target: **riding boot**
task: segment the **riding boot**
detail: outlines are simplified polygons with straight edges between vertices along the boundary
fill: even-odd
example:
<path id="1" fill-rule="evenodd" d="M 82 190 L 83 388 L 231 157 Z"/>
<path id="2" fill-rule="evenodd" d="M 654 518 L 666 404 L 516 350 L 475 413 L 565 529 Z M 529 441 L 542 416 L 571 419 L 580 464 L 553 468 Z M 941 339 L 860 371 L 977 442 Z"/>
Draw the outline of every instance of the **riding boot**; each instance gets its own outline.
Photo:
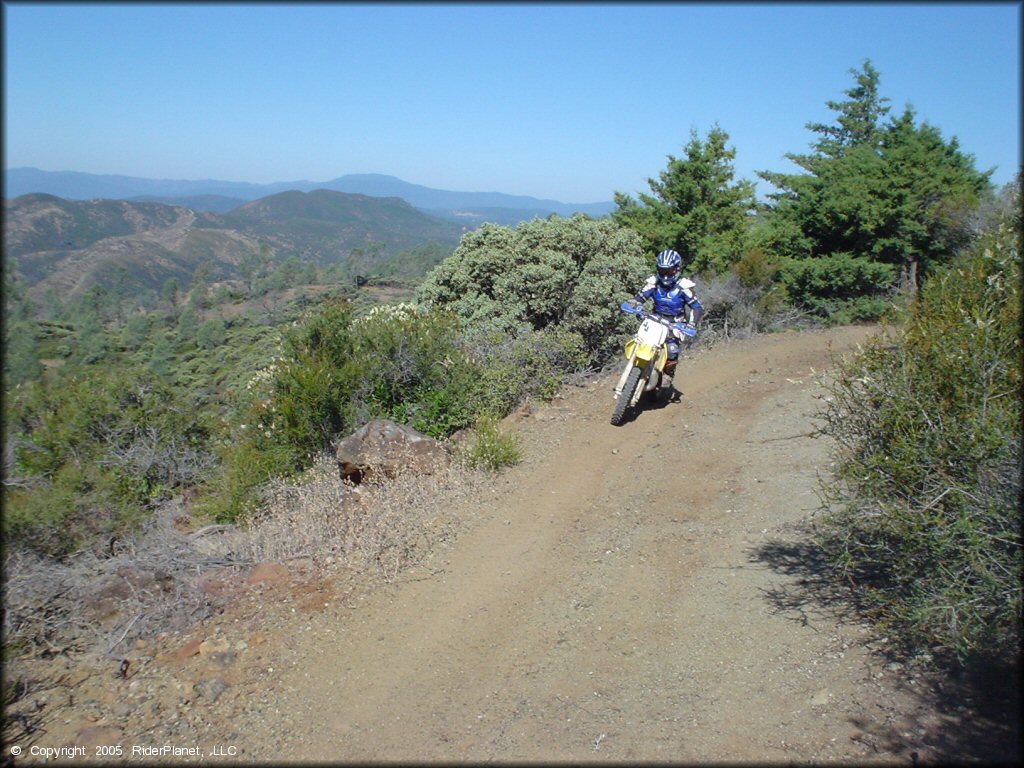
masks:
<path id="1" fill-rule="evenodd" d="M 669 391 L 673 391 L 673 378 L 677 363 L 677 360 L 668 360 L 664 368 L 662 378 L 662 386 Z"/>

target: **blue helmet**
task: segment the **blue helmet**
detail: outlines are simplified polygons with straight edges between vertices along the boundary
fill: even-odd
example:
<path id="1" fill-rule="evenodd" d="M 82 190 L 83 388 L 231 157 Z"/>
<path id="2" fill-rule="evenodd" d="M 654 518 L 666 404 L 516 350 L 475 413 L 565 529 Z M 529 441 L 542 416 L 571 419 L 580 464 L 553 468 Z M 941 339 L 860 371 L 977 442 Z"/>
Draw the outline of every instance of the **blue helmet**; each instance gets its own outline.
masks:
<path id="1" fill-rule="evenodd" d="M 658 253 L 656 261 L 657 267 L 657 283 L 664 288 L 669 288 L 674 285 L 680 270 L 681 261 L 681 257 L 675 250 L 667 249 Z"/>

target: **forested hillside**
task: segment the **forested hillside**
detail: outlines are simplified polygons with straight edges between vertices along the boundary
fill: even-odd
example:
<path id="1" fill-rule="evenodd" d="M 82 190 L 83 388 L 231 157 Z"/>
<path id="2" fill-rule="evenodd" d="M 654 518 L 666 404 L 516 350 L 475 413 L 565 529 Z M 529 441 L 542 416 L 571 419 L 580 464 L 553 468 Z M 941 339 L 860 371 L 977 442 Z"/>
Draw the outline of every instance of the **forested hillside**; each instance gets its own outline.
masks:
<path id="1" fill-rule="evenodd" d="M 459 225 L 423 214 L 402 201 L 320 190 L 308 193 L 286 192 L 246 204 L 221 215 L 161 204 L 107 200 L 72 201 L 37 193 L 5 202 L 4 254 L 6 268 L 33 300 L 42 305 L 79 300 L 88 290 L 115 291 L 119 299 L 153 309 L 160 291 L 170 279 L 187 287 L 197 276 L 235 290 L 244 283 L 250 292 L 258 274 L 286 268 L 289 273 L 302 272 L 306 283 L 317 283 L 312 277 L 317 270 L 326 271 L 329 282 L 377 277 L 412 278 L 421 276 L 455 246 L 462 231 Z"/>
<path id="2" fill-rule="evenodd" d="M 36 195 L 5 203 L 4 530 L 10 545 L 57 559 L 128 536 L 164 500 L 188 490 L 206 521 L 240 521 L 258 507 L 261 489 L 274 478 L 296 477 L 344 435 L 373 418 L 387 417 L 442 439 L 466 428 L 483 434 L 525 398 L 551 398 L 568 378 L 609 364 L 632 326 L 618 304 L 636 293 L 661 248 L 677 249 L 707 309 L 701 337 L 706 342 L 804 324 L 885 321 L 893 337 L 852 367 L 830 422 L 841 443 L 838 474 L 845 482 L 826 546 L 839 574 L 856 581 L 896 633 L 965 658 L 975 652 L 1005 653 L 1020 638 L 1020 531 L 1008 523 L 1019 495 L 1020 447 L 1020 184 L 996 191 L 970 155 L 908 109 L 892 118 L 875 69 L 866 61 L 842 101 L 828 101 L 835 123 L 807 125 L 814 137 L 809 152 L 788 155 L 801 172 L 763 171 L 774 190 L 760 203 L 752 180 L 735 179 L 728 133 L 717 125 L 704 139 L 695 133 L 637 200 L 620 193 L 610 218 L 549 216 L 511 227 L 488 223 L 466 234 L 403 203 L 329 191 L 280 193 L 218 215 L 146 203 L 74 202 Z M 953 550 L 964 552 L 952 586 L 935 573 Z M 493 467 L 515 458 L 513 449 L 480 460 Z M 913 541 L 912 569 L 893 567 Z"/>

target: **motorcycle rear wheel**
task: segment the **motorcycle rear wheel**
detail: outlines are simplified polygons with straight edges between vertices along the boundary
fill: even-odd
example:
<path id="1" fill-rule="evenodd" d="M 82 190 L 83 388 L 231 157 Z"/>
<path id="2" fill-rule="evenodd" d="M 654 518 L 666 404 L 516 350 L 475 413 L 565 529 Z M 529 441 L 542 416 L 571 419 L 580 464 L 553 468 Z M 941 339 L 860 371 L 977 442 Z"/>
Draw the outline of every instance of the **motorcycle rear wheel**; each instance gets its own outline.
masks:
<path id="1" fill-rule="evenodd" d="M 641 386 L 641 369 L 638 367 L 633 367 L 628 376 L 625 384 L 616 402 L 610 423 L 615 426 L 621 425 L 635 398 L 637 387 Z"/>

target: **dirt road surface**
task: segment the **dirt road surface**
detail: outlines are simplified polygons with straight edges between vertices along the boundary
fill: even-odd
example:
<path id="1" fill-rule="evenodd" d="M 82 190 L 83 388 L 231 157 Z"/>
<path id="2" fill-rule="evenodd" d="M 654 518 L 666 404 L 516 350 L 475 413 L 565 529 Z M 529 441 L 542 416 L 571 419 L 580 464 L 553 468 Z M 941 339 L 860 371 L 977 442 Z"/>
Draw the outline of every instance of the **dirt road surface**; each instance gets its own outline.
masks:
<path id="1" fill-rule="evenodd" d="M 253 759 L 295 761 L 836 761 L 880 759 L 908 763 L 912 752 L 927 755 L 929 731 L 942 723 L 920 710 L 912 676 L 896 680 L 863 626 L 842 623 L 821 606 L 802 605 L 797 585 L 803 524 L 816 507 L 818 475 L 828 471 L 828 445 L 812 435 L 824 392 L 816 382 L 835 354 L 857 345 L 870 329 L 848 328 L 826 332 L 790 333 L 731 343 L 692 355 L 678 381 L 682 399 L 662 408 L 649 408 L 619 428 L 609 424 L 612 379 L 601 380 L 538 411 L 519 424 L 527 455 L 525 463 L 503 474 L 476 507 L 474 525 L 452 544 L 395 583 L 362 600 L 355 609 L 312 616 L 293 632 L 267 712 L 278 718 L 271 730 L 240 737 Z"/>
<path id="2" fill-rule="evenodd" d="M 258 595 L 200 628 L 194 637 L 230 653 L 160 655 L 123 681 L 105 674 L 100 688 L 73 692 L 78 716 L 93 706 L 88 719 L 53 715 L 48 738 L 58 744 L 61 725 L 82 742 L 119 741 L 131 761 L 148 759 L 131 746 L 200 745 L 207 762 L 595 762 L 927 763 L 966 756 L 984 760 L 1005 759 L 1004 732 L 983 720 L 968 699 L 949 701 L 950 685 L 887 653 L 888 643 L 814 588 L 822 573 L 806 529 L 830 462 L 828 439 L 814 435 L 825 392 L 818 381 L 837 355 L 855 347 L 874 329 L 852 327 L 762 336 L 694 351 L 680 364 L 680 401 L 645 409 L 621 427 L 610 426 L 614 374 L 589 383 L 512 421 L 524 448 L 524 461 L 448 511 L 464 520 L 460 534 L 390 582 L 363 589 L 330 579 Z"/>

